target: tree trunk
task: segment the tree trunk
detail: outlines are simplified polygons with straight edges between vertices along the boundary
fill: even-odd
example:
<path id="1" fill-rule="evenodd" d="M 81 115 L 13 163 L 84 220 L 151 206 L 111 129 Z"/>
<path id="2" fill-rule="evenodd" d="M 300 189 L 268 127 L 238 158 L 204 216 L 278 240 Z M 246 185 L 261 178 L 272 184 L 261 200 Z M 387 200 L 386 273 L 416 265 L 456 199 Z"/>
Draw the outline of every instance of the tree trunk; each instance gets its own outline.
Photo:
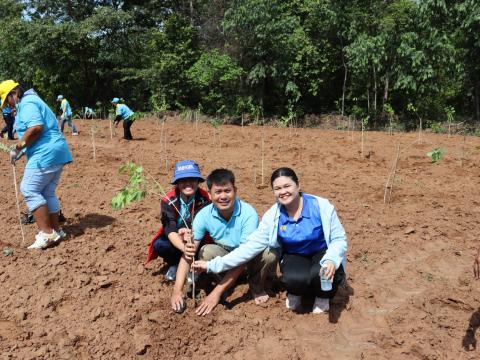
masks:
<path id="1" fill-rule="evenodd" d="M 370 112 L 370 99 L 369 88 L 370 84 L 368 82 L 367 85 L 367 111 Z"/>
<path id="2" fill-rule="evenodd" d="M 348 70 L 346 65 L 344 61 L 343 64 L 345 70 L 344 73 L 344 78 L 342 92 L 342 109 L 341 113 L 343 117 L 344 115 L 345 101 L 346 85 Z"/>
<path id="3" fill-rule="evenodd" d="M 384 93 L 383 100 L 382 109 L 384 105 L 388 100 L 389 82 L 389 76 L 387 72 L 385 79 Z"/>
<path id="4" fill-rule="evenodd" d="M 476 120 L 479 121 L 480 121 L 480 99 L 479 101 L 480 93 L 480 81 L 478 80 L 476 80 L 475 85 L 475 96 L 474 96 L 476 115 Z"/>
<path id="5" fill-rule="evenodd" d="M 374 111 L 376 114 L 377 110 L 377 87 L 376 70 L 374 63 L 373 66 L 373 71 L 374 89 Z"/>

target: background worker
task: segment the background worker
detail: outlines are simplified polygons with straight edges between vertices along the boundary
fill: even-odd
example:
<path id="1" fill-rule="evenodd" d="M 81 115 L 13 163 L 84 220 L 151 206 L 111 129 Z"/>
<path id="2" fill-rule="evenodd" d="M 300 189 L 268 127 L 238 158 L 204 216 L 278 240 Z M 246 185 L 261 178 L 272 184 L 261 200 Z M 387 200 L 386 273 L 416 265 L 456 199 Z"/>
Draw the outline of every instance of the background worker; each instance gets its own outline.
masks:
<path id="1" fill-rule="evenodd" d="M 6 125 L 5 126 L 1 131 L 0 135 L 2 138 L 7 134 L 9 140 L 15 140 L 13 132 L 14 132 L 14 125 L 15 117 L 13 113 L 13 111 L 9 106 L 5 106 L 2 110 L 3 119 L 4 119 Z"/>
<path id="2" fill-rule="evenodd" d="M 134 112 L 125 104 L 120 102 L 120 98 L 114 97 L 111 102 L 114 107 L 115 107 L 115 111 L 116 117 L 114 121 L 114 125 L 117 126 L 120 121 L 123 120 L 124 139 L 129 140 L 133 139 L 130 129 L 133 123 L 134 119 Z"/>
<path id="3" fill-rule="evenodd" d="M 12 80 L 7 80 L 0 83 L 0 104 L 2 108 L 7 105 L 11 108 L 16 110 L 16 119 L 14 127 L 20 139 L 12 149 L 10 153 L 10 159 L 13 165 L 26 152 L 27 162 L 20 188 L 28 208 L 32 213 L 40 232 L 35 236 L 35 241 L 28 249 L 45 249 L 67 235 L 59 228 L 59 218 L 60 204 L 55 192 L 60 180 L 61 173 L 65 164 L 72 162 L 72 156 L 65 139 L 60 132 L 55 114 L 33 89 L 25 91 L 18 83 Z"/>
<path id="4" fill-rule="evenodd" d="M 57 100 L 57 102 L 60 102 L 60 108 L 62 112 L 60 120 L 61 120 L 61 131 L 63 134 L 64 130 L 64 126 L 66 121 L 68 125 L 72 132 L 73 137 L 78 135 L 78 133 L 77 129 L 73 123 L 72 119 L 72 115 L 73 115 L 71 107 L 68 101 L 62 96 L 64 95 L 58 95 Z"/>

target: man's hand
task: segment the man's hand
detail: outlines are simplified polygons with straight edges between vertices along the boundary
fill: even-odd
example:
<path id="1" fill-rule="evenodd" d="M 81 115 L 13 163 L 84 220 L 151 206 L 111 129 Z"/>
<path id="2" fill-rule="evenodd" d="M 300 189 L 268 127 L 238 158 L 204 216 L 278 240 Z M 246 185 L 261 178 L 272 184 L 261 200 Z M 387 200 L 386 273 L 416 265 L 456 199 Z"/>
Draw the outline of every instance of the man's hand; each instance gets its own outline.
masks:
<path id="1" fill-rule="evenodd" d="M 207 272 L 207 263 L 206 261 L 198 260 L 200 261 L 195 261 L 193 265 L 194 267 L 195 272 L 199 273 L 206 272 Z"/>
<path id="2" fill-rule="evenodd" d="M 474 269 L 474 275 L 475 279 L 479 280 L 480 278 L 480 247 L 477 252 L 476 256 L 474 260 L 473 271 Z"/>
<path id="3" fill-rule="evenodd" d="M 15 147 L 13 147 L 10 152 L 10 160 L 12 165 L 15 165 L 16 161 L 20 159 L 23 155 L 23 152 Z"/>
<path id="4" fill-rule="evenodd" d="M 336 271 L 335 265 L 334 263 L 330 261 L 326 261 L 322 266 L 320 269 L 320 271 L 319 275 L 321 276 L 322 268 L 326 268 L 325 273 L 325 277 L 330 280 L 330 279 L 333 280 L 334 275 Z"/>
<path id="5" fill-rule="evenodd" d="M 220 300 L 221 296 L 221 294 L 217 294 L 214 289 L 203 301 L 200 305 L 195 311 L 197 315 L 202 316 L 208 315 L 218 304 Z"/>

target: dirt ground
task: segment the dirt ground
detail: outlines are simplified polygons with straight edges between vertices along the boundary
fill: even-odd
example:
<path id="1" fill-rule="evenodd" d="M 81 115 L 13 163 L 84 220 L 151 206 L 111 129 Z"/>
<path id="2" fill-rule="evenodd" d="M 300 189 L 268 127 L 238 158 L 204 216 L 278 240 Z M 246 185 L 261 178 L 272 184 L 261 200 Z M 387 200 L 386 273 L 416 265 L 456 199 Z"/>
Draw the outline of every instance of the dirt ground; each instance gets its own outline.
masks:
<path id="1" fill-rule="evenodd" d="M 17 216 L 11 167 L 5 154 L 0 166 L 0 179 L 3 198 L 0 205 L 2 217 L 0 248 L 12 248 L 13 256 L 0 255 L 0 352 L 3 359 L 112 359 L 127 358 L 160 359 L 416 359 L 479 359 L 480 350 L 476 348 L 477 329 L 480 325 L 480 283 L 473 279 L 472 268 L 474 251 L 480 244 L 478 229 L 480 222 L 480 138 L 427 134 L 419 144 L 417 134 L 365 133 L 363 156 L 360 132 L 262 127 L 221 126 L 218 130 L 205 123 L 193 124 L 169 118 L 163 126 L 153 119 L 138 120 L 131 128 L 136 141 L 126 142 L 120 138 L 121 129 L 111 141 L 108 121 L 99 121 L 96 137 L 96 162 L 93 158 L 89 121 L 76 121 L 81 133 L 78 137 L 66 136 L 75 160 L 65 168 L 58 192 L 67 221 L 64 229 L 71 236 L 56 247 L 43 251 L 26 250 L 36 234 L 36 224 L 24 226 L 27 238 L 23 246 Z M 148 243 L 159 226 L 159 199 L 153 195 L 120 211 L 111 210 L 110 200 L 126 183 L 126 177 L 116 172 L 127 159 L 140 163 L 167 189 L 171 178 L 173 162 L 181 159 L 196 159 L 205 175 L 218 166 L 235 171 L 240 197 L 255 206 L 260 215 L 275 202 L 267 181 L 271 171 L 280 166 L 289 166 L 297 170 L 303 191 L 328 198 L 335 206 L 348 235 L 348 287 L 341 290 L 333 301 L 329 315 L 308 314 L 308 299 L 302 313 L 296 314 L 284 309 L 285 292 L 276 287 L 266 307 L 254 306 L 246 284 L 239 284 L 228 299 L 229 306 L 219 305 L 209 317 L 195 316 L 192 299 L 183 315 L 174 315 L 169 306 L 172 285 L 165 282 L 160 259 L 143 268 Z M 402 146 L 390 204 L 384 205 L 384 187 L 395 156 L 397 142 Z M 434 165 L 425 154 L 436 146 L 446 149 L 445 157 Z M 23 171 L 23 159 L 17 166 L 19 182 Z M 264 145 L 264 177 L 262 173 L 262 138 Z"/>

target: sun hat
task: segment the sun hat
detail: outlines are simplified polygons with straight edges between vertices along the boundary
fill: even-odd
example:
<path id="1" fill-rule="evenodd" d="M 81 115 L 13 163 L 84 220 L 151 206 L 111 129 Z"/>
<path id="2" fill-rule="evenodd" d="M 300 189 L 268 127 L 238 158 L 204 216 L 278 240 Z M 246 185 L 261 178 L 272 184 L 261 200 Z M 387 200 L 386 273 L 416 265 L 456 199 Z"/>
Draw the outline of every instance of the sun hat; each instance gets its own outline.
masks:
<path id="1" fill-rule="evenodd" d="M 120 101 L 118 97 L 114 97 L 111 101 L 113 103 L 119 103 L 119 101 Z"/>
<path id="2" fill-rule="evenodd" d="M 188 178 L 196 178 L 201 182 L 205 181 L 201 174 L 198 165 L 195 161 L 191 160 L 183 160 L 176 163 L 175 166 L 174 175 L 171 184 L 175 184 L 178 180 Z"/>
<path id="3" fill-rule="evenodd" d="M 2 109 L 5 105 L 6 99 L 9 93 L 20 84 L 12 80 L 6 80 L 0 83 L 0 106 Z"/>

